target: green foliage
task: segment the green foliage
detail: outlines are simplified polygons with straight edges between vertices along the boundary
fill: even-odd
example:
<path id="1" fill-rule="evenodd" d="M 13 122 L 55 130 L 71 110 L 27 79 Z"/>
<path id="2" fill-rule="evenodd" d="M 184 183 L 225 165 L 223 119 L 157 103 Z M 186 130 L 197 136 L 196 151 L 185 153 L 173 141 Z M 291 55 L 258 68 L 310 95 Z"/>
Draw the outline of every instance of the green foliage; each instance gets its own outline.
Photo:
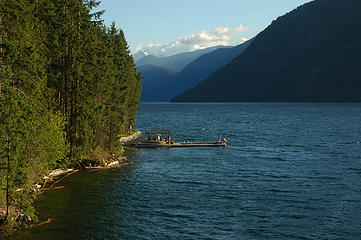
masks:
<path id="1" fill-rule="evenodd" d="M 80 165 L 82 160 L 95 155 L 111 155 L 112 151 L 119 151 L 118 137 L 134 127 L 136 112 L 138 108 L 141 88 L 141 76 L 136 74 L 134 63 L 129 51 L 123 32 L 112 25 L 108 30 L 100 20 L 101 12 L 92 13 L 98 2 L 93 0 L 79 0 L 53 1 L 7 0 L 0 2 L 0 54 L 1 71 L 0 76 L 0 208 L 5 209 L 10 205 L 17 207 L 27 216 L 34 217 L 34 210 L 31 206 L 34 198 L 34 184 L 41 181 L 43 175 L 56 168 L 64 168 Z"/>

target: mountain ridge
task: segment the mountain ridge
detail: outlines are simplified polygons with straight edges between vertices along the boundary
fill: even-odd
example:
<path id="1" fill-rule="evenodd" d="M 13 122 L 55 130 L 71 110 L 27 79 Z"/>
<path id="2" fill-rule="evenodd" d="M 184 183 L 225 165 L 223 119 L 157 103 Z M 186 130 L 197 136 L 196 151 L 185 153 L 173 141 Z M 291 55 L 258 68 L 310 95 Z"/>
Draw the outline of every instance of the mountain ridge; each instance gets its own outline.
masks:
<path id="1" fill-rule="evenodd" d="M 136 60 L 136 65 L 139 66 L 146 65 L 150 65 L 159 66 L 167 69 L 171 69 L 175 71 L 179 72 L 186 66 L 190 63 L 192 62 L 199 57 L 207 53 L 209 53 L 217 49 L 222 48 L 227 48 L 230 46 L 217 45 L 219 46 L 215 46 L 199 50 L 188 52 L 179 53 L 171 56 L 163 57 L 158 57 L 153 55 L 149 55 L 145 56 L 137 61 Z"/>
<path id="2" fill-rule="evenodd" d="M 217 70 L 219 68 L 230 62 L 235 57 L 242 53 L 248 46 L 252 40 L 236 46 L 225 48 L 218 48 L 211 52 L 202 55 L 186 66 L 180 73 L 173 70 L 158 66 L 149 64 L 145 65 L 141 65 L 137 67 L 137 71 L 143 72 L 144 79 L 143 82 L 142 101 L 167 101 L 186 90 L 194 86 Z"/>
<path id="3" fill-rule="evenodd" d="M 171 80 L 175 76 L 177 72 L 173 70 L 164 68 L 159 66 L 149 65 L 143 65 L 138 67 L 137 66 L 137 71 L 142 73 L 144 77 L 143 84 L 142 82 L 143 88 L 141 95 L 141 102 L 148 101 L 160 102 L 167 101 L 173 96 L 170 94 L 173 84 Z"/>
<path id="4" fill-rule="evenodd" d="M 359 63 L 359 57 L 361 53 L 361 17 L 359 13 L 361 9 L 361 1 L 351 0 L 341 2 L 336 0 L 317 0 L 305 4 L 285 15 L 280 17 L 257 36 L 244 53 L 203 81 L 193 88 L 172 99 L 171 101 L 190 102 L 238 101 L 253 102 L 316 102 L 361 101 L 361 67 Z"/>
<path id="5" fill-rule="evenodd" d="M 243 43 L 229 48 L 220 48 L 213 51 L 205 54 L 201 56 L 188 65 L 180 72 L 175 76 L 176 80 L 175 82 L 177 91 L 173 97 L 193 87 L 198 83 L 210 76 L 220 68 L 232 61 L 236 57 L 242 53 L 249 45 L 253 40 L 253 38 Z"/>

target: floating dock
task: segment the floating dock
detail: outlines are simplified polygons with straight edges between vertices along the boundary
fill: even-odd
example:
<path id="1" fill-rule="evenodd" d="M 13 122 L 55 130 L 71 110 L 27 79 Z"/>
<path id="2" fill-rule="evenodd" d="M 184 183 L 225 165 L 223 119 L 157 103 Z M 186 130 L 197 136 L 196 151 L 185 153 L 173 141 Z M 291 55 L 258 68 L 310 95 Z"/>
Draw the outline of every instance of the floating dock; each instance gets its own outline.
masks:
<path id="1" fill-rule="evenodd" d="M 203 142 L 174 142 L 174 140 L 171 140 L 170 135 L 171 131 L 169 130 L 147 130 L 146 132 L 147 136 L 147 140 L 146 140 L 142 142 L 133 143 L 129 145 L 130 147 L 141 148 L 162 148 L 183 147 L 226 147 L 227 144 L 225 138 L 221 143 L 221 137 L 219 133 L 218 137 L 218 141 L 216 142 L 207 142 L 209 141 Z M 167 137 L 165 138 L 162 137 L 162 134 L 167 134 Z"/>
<path id="2" fill-rule="evenodd" d="M 149 142 L 151 143 L 144 142 L 142 143 L 134 143 L 130 145 L 131 147 L 140 148 L 163 148 L 182 147 L 226 147 L 226 143 L 218 142 L 183 142 L 165 143 L 155 143 Z"/>

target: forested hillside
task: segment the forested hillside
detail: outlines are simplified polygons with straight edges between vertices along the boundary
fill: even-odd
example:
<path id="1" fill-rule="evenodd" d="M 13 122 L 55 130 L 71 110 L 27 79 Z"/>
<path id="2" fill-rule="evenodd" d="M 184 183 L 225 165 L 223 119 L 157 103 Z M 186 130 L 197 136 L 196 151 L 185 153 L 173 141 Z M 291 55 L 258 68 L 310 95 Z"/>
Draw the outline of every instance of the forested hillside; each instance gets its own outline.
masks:
<path id="1" fill-rule="evenodd" d="M 57 168 L 74 167 L 80 164 L 82 160 L 100 152 L 114 152 L 119 135 L 128 132 L 134 125 L 141 89 L 141 75 L 136 73 L 134 62 L 131 56 L 122 30 L 116 28 L 114 24 L 108 28 L 101 22 L 101 12 L 93 12 L 98 3 L 94 0 L 75 0 L 59 1 L 39 0 L 35 1 L 25 0 L 0 0 L 0 61 L 1 65 L 0 72 L 0 223 L 4 223 L 9 217 L 9 209 L 18 209 L 25 220 L 34 215 L 34 210 L 31 206 L 34 193 L 34 184 L 41 181 L 42 177 L 51 170 Z"/>
<path id="2" fill-rule="evenodd" d="M 317 0 L 308 3 L 285 15 L 280 17 L 256 37 L 245 52 L 228 65 L 218 71 L 192 89 L 173 99 L 173 101 L 199 101 L 203 102 L 232 101 L 242 101 L 299 102 L 330 102 L 361 101 L 361 66 L 360 62 L 361 48 L 361 0 Z"/>

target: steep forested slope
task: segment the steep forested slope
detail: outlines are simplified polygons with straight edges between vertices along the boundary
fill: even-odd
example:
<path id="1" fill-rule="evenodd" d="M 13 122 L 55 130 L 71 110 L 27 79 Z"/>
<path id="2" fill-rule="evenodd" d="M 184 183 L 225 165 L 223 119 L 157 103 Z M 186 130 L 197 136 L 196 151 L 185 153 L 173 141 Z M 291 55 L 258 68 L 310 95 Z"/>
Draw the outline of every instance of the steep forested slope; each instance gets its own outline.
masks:
<path id="1" fill-rule="evenodd" d="M 257 36 L 244 53 L 232 62 L 192 89 L 173 99 L 173 101 L 280 101 L 284 102 L 293 101 L 361 101 L 361 0 L 317 0 L 306 4 L 279 18 Z"/>

